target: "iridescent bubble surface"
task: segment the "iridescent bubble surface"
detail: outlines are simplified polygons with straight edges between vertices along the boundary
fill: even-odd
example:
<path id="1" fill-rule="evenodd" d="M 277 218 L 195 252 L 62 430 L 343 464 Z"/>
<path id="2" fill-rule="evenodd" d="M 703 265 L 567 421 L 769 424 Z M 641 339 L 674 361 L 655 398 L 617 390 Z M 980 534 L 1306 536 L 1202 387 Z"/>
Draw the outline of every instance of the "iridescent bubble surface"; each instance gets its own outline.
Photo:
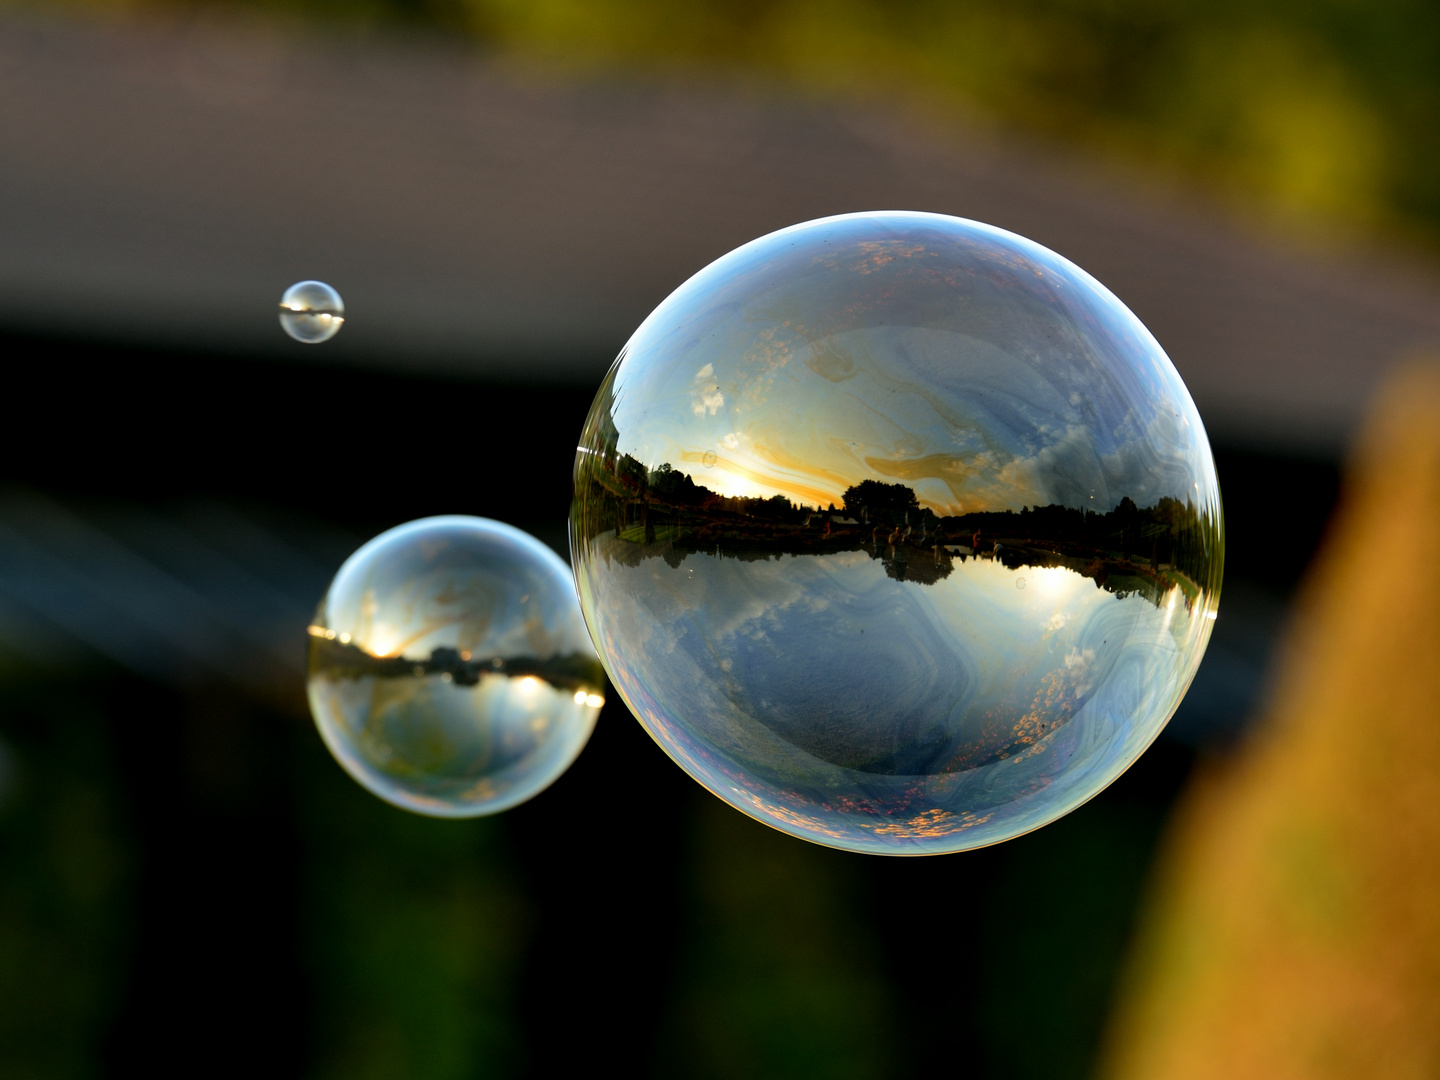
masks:
<path id="1" fill-rule="evenodd" d="M 1138 757 L 1174 712 L 1200 663 L 1217 609 L 1223 550 L 1221 504 L 1212 454 L 1194 403 L 1161 347 L 1121 302 L 1081 269 L 1032 241 L 972 221 L 899 211 L 812 221 L 759 239 L 721 258 L 681 286 L 636 331 L 602 385 L 580 439 L 571 522 L 573 562 L 587 624 L 614 685 L 652 736 L 696 780 L 731 805 L 785 832 L 835 847 L 890 854 L 942 853 L 993 843 L 1046 824 L 1099 792 Z"/>
<path id="2" fill-rule="evenodd" d="M 279 320 L 286 333 L 295 340 L 307 344 L 320 343 L 335 337 L 344 322 L 344 304 L 337 291 L 323 282 L 308 280 L 294 284 L 286 290 L 280 301 Z"/>
<path id="3" fill-rule="evenodd" d="M 338 571 L 310 627 L 308 694 L 313 716 L 330 752 L 357 781 L 385 800 L 409 810 L 441 817 L 473 816 L 506 810 L 544 789 L 570 765 L 588 740 L 603 701 L 604 676 L 584 626 L 568 566 L 546 546 L 518 529 L 482 518 L 450 516 L 422 519 L 385 532 L 356 551 Z"/>

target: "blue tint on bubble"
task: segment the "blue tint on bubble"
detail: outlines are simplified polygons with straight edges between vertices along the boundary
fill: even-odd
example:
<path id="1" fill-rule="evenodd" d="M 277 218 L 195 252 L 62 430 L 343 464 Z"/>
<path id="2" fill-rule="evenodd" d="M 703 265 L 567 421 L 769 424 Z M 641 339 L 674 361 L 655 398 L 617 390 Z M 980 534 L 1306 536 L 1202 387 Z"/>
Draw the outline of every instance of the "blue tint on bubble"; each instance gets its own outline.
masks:
<path id="1" fill-rule="evenodd" d="M 1092 797 L 1134 761 L 1174 712 L 1201 660 L 1218 601 L 1224 537 L 1215 467 L 1200 418 L 1174 367 L 1139 321 L 1093 278 L 1048 249 L 998 229 L 936 214 L 856 214 L 807 223 L 755 240 L 704 269 L 663 302 L 630 339 L 595 399 L 576 457 L 572 558 L 588 628 L 615 686 L 656 741 L 703 786 L 753 817 L 805 839 L 854 850 L 904 855 L 952 851 L 1000 841 L 1042 825 Z"/>
<path id="2" fill-rule="evenodd" d="M 311 625 L 308 693 L 317 727 L 336 760 L 362 785 L 398 807 L 436 816 L 465 817 L 502 811 L 532 797 L 562 774 L 587 742 L 603 700 L 603 674 L 584 627 L 568 567 L 548 547 L 518 529 L 487 519 L 449 516 L 424 519 L 385 532 L 359 549 L 339 570 Z"/>

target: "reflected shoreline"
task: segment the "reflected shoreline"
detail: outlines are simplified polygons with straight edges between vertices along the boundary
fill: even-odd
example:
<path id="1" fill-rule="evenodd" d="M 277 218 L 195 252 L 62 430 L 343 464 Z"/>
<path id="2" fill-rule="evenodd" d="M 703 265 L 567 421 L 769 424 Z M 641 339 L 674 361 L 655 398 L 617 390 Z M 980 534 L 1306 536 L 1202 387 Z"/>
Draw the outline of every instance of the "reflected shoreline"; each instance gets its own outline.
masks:
<path id="1" fill-rule="evenodd" d="M 593 546 L 593 555 L 631 567 L 658 557 L 676 570 L 690 554 L 761 562 L 783 556 L 819 556 L 861 552 L 883 563 L 888 577 L 929 587 L 949 577 L 957 561 L 990 559 L 1013 571 L 1061 567 L 1076 572 L 1117 597 L 1139 596 L 1158 606 L 1174 587 L 1182 590 L 1188 607 L 1208 590 L 1205 569 L 1213 558 L 1203 539 L 1213 531 L 1192 502 L 1164 496 L 1146 508 L 1126 497 L 1105 514 L 1060 505 L 944 516 L 920 506 L 913 490 L 905 485 L 867 481 L 846 491 L 843 507 L 806 508 L 777 495 L 767 499 L 721 497 L 667 464 L 650 471 L 629 455 L 583 454 L 577 482 L 587 489 L 575 502 L 575 540 Z"/>
<path id="2" fill-rule="evenodd" d="M 327 637 L 323 628 L 311 627 L 309 666 L 311 674 L 334 679 L 389 678 L 420 678 L 430 675 L 448 675 L 456 686 L 473 687 L 486 675 L 540 679 L 558 690 L 572 692 L 601 693 L 605 684 L 603 670 L 595 656 L 577 653 L 543 659 L 523 656 L 474 658 L 453 648 L 438 647 L 425 659 L 375 656 L 354 643 L 346 643 Z"/>
<path id="3" fill-rule="evenodd" d="M 618 453 L 618 433 L 603 407 L 599 425 L 591 422 L 576 462 L 571 542 L 596 545 L 596 555 L 628 565 L 659 557 L 676 569 L 692 553 L 752 562 L 787 555 L 827 555 L 861 551 L 884 563 L 887 575 L 897 581 L 933 586 L 950 575 L 956 559 L 990 558 L 1011 569 L 1065 567 L 1118 596 L 1138 595 L 1158 606 L 1173 587 L 1181 588 L 1188 606 L 1213 588 L 1210 577 L 1219 555 L 1209 538 L 1219 535 L 1213 511 L 1168 495 L 1143 508 L 1127 495 L 1106 512 L 1056 504 L 1001 511 L 981 511 L 943 516 L 922 505 L 911 486 L 868 479 L 846 489 L 837 505 L 807 507 L 778 494 L 765 498 L 728 497 L 713 491 L 667 462 L 652 470 L 632 455 Z M 614 542 L 598 545 L 608 534 Z"/>
<path id="4" fill-rule="evenodd" d="M 784 557 L 840 555 L 858 551 L 883 564 L 887 576 L 896 581 L 933 585 L 949 577 L 957 564 L 971 560 L 996 562 L 1011 570 L 1063 568 L 1075 572 L 1119 598 L 1138 596 L 1159 607 L 1170 590 L 1179 586 L 1190 603 L 1202 593 L 1202 587 L 1182 571 L 1162 562 L 1159 566 L 1072 544 L 1069 553 L 1053 542 L 1047 544 L 1020 537 L 1000 537 L 991 551 L 976 554 L 971 548 L 945 544 L 850 542 L 815 544 L 784 542 L 785 538 L 768 537 L 763 544 L 727 533 L 718 542 L 697 546 L 695 535 L 660 527 L 650 543 L 623 535 L 595 538 L 590 542 L 597 557 L 635 568 L 647 559 L 662 559 L 675 570 L 691 555 L 747 561 L 767 561 Z"/>

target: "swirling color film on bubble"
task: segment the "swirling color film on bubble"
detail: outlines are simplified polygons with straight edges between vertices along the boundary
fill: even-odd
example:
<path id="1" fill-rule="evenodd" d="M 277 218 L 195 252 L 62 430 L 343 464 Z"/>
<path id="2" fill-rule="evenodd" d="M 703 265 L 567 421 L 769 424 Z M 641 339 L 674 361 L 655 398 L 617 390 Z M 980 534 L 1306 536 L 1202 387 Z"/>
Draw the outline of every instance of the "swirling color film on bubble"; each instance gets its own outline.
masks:
<path id="1" fill-rule="evenodd" d="M 1194 404 L 1170 361 L 1139 321 L 1096 280 L 1034 242 L 975 222 L 924 213 L 853 214 L 798 225 L 747 244 L 707 267 L 667 298 L 634 334 L 604 382 L 585 425 L 576 461 L 571 545 L 582 610 L 612 681 L 650 734 L 696 780 L 731 805 L 783 831 L 830 846 L 889 854 L 943 853 L 998 842 L 1050 822 L 1102 790 L 1139 756 L 1174 712 L 1200 662 L 1217 608 L 1224 538 L 1213 456 Z"/>
<path id="2" fill-rule="evenodd" d="M 604 676 L 584 626 L 569 569 L 554 552 L 524 532 L 488 519 L 453 516 L 423 519 L 392 529 L 364 545 L 342 566 L 310 625 L 309 700 L 318 728 L 332 754 L 357 781 L 387 801 L 413 811 L 443 817 L 473 816 L 505 810 L 535 795 L 565 771 L 587 742 L 603 700 Z"/>

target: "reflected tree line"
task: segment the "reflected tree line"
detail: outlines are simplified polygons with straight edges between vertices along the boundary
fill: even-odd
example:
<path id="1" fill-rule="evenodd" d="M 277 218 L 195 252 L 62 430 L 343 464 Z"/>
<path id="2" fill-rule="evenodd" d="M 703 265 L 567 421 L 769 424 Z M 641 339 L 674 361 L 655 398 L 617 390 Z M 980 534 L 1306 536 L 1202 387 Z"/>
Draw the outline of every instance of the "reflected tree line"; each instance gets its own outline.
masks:
<path id="1" fill-rule="evenodd" d="M 1156 603 L 1177 584 L 1191 601 L 1208 585 L 1219 524 L 1189 501 L 1166 496 L 1144 508 L 1127 496 L 1106 513 L 1056 504 L 1011 510 L 941 516 L 920 505 L 914 490 L 905 484 L 867 480 L 846 489 L 840 505 L 805 506 L 780 495 L 763 498 L 730 497 L 715 493 L 668 463 L 651 470 L 631 455 L 583 452 L 577 468 L 573 522 L 577 537 L 604 543 L 603 556 L 634 566 L 646 558 L 662 558 L 675 568 L 692 553 L 744 560 L 766 560 L 777 556 L 862 551 L 882 563 L 888 576 L 928 586 L 949 576 L 958 560 L 990 558 L 1016 571 L 1024 567 L 1067 567 L 1117 595 L 1140 595 Z"/>
<path id="2" fill-rule="evenodd" d="M 477 656 L 448 647 L 435 647 L 428 658 L 419 659 L 402 655 L 378 657 L 351 641 L 343 641 L 311 628 L 309 659 L 310 673 L 336 680 L 370 677 L 387 678 L 422 678 L 433 675 L 446 676 L 458 686 L 475 687 L 485 675 L 515 678 L 531 677 L 539 679 L 560 691 L 596 693 L 604 686 L 604 672 L 593 653 L 576 653 L 545 658 L 525 656 Z"/>

